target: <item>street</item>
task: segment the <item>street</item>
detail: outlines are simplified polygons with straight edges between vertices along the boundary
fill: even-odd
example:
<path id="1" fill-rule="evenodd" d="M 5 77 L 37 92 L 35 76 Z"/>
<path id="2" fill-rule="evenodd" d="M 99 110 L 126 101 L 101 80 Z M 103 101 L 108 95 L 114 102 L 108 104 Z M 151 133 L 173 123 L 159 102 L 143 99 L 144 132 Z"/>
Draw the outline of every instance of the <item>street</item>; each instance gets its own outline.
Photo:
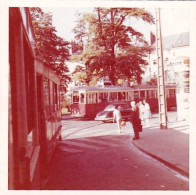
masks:
<path id="1" fill-rule="evenodd" d="M 48 174 L 48 181 L 45 189 L 64 190 L 189 190 L 189 184 L 188 179 L 175 172 L 161 163 L 145 154 L 135 147 L 132 142 L 133 131 L 130 123 L 128 121 L 121 134 L 118 133 L 116 123 L 105 123 L 98 121 L 94 121 L 70 119 L 68 120 L 62 120 L 62 139 L 57 146 L 55 153 L 52 159 L 50 168 Z M 159 122 L 156 114 L 151 120 L 151 126 L 156 126 Z M 175 119 L 174 113 L 171 113 L 171 120 Z"/>

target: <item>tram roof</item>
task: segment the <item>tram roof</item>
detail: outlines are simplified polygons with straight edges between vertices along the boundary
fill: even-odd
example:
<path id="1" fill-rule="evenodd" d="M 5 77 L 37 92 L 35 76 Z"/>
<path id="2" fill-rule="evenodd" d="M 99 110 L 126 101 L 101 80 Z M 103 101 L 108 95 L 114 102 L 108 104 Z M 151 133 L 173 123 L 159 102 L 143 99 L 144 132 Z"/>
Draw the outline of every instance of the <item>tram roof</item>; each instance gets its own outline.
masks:
<path id="1" fill-rule="evenodd" d="M 71 90 L 74 91 L 104 91 L 102 92 L 107 91 L 127 91 L 133 88 L 129 87 L 115 86 L 100 87 L 96 86 L 87 86 L 85 87 L 78 87 Z"/>
<path id="2" fill-rule="evenodd" d="M 133 87 L 133 89 L 154 89 L 158 87 L 158 85 L 140 85 Z M 173 84 L 168 84 L 170 85 L 165 85 L 166 88 L 174 88 L 177 86 Z"/>
<path id="3" fill-rule="evenodd" d="M 96 86 L 92 86 L 78 87 L 71 90 L 73 91 L 77 91 L 84 92 L 91 91 L 93 92 L 97 91 L 101 92 L 110 91 L 127 91 L 139 89 L 139 90 L 144 89 L 153 89 L 157 88 L 157 85 L 137 85 L 139 86 L 131 87 L 115 86 L 100 87 Z M 170 88 L 175 88 L 175 85 L 168 85 L 165 87 Z"/>

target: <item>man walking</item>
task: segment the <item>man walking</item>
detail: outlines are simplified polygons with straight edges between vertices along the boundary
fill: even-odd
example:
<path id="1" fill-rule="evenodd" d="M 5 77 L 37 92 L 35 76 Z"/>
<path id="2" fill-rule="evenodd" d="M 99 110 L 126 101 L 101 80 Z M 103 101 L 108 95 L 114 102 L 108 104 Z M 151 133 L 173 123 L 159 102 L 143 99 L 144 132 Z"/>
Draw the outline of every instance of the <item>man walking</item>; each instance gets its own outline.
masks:
<path id="1" fill-rule="evenodd" d="M 139 114 L 139 110 L 138 106 L 137 106 L 135 101 L 131 101 L 131 108 L 130 121 L 132 124 L 132 125 L 134 132 L 134 136 L 133 140 L 139 139 L 139 132 L 143 131 L 142 130 L 141 120 Z"/>

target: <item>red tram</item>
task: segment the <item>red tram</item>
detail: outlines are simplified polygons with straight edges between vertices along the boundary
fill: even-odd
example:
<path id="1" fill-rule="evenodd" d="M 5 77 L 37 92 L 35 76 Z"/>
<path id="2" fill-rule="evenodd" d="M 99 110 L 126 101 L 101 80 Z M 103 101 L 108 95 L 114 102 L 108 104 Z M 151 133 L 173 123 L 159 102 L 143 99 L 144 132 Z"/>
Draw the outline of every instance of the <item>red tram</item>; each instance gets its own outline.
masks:
<path id="1" fill-rule="evenodd" d="M 115 102 L 128 102 L 128 103 L 132 100 L 138 101 L 142 99 L 146 99 L 146 100 L 149 104 L 151 108 L 151 111 L 158 111 L 158 105 L 157 86 L 148 86 L 126 87 L 114 86 L 98 87 L 94 87 L 88 86 L 90 87 L 79 87 L 72 90 L 72 103 L 71 105 L 72 115 L 78 117 L 89 117 L 94 118 L 97 113 L 102 110 L 108 105 Z M 173 107 L 176 107 L 176 90 L 175 86 L 166 86 L 166 88 L 167 106 L 168 110 Z"/>
<path id="2" fill-rule="evenodd" d="M 9 8 L 9 63 L 10 67 L 9 92 L 9 118 L 8 141 L 8 189 L 41 189 L 45 182 L 47 171 L 47 166 L 50 160 L 58 139 L 60 138 L 61 128 L 61 119 L 59 89 L 60 81 L 56 74 L 49 68 L 43 65 L 42 60 L 36 57 L 34 43 L 34 33 L 28 8 Z"/>

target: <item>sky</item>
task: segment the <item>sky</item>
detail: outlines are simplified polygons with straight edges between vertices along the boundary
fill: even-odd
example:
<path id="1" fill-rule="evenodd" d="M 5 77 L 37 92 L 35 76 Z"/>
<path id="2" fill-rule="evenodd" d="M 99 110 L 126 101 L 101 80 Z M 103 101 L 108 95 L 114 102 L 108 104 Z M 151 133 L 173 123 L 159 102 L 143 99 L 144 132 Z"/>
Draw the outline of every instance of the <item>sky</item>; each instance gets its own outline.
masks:
<path id="1" fill-rule="evenodd" d="M 74 34 L 72 30 L 76 24 L 77 16 L 76 17 L 76 12 L 89 12 L 91 11 L 93 7 L 89 8 L 73 7 L 67 8 L 69 7 L 59 7 L 61 8 L 55 7 L 45 8 L 41 7 L 44 12 L 51 12 L 53 16 L 53 24 L 56 28 L 57 32 L 58 35 L 68 41 L 70 41 L 74 39 Z M 162 35 L 165 36 L 176 34 L 184 32 L 189 32 L 191 27 L 190 20 L 190 10 L 187 8 L 162 8 L 161 11 L 161 21 Z M 143 33 L 147 40 L 149 39 L 149 32 L 151 31 L 155 33 L 155 25 L 151 25 L 141 22 L 137 22 L 137 21 L 132 25 L 136 28 L 135 29 Z M 155 9 L 147 9 L 153 14 L 151 15 L 155 16 Z"/>
<path id="2" fill-rule="evenodd" d="M 94 7 L 69 7 L 52 7 L 48 8 L 44 7 L 41 7 L 44 12 L 51 12 L 53 16 L 53 26 L 55 26 L 57 31 L 57 35 L 61 37 L 66 41 L 70 41 L 74 40 L 74 35 L 73 31 L 72 31 L 76 24 L 76 22 L 78 18 L 76 12 L 82 13 L 87 12 L 92 12 L 93 8 Z M 190 10 L 187 8 L 161 8 L 161 19 L 162 37 L 167 36 L 184 32 L 189 32 L 191 24 L 190 23 Z M 156 30 L 155 25 L 150 24 L 142 22 L 141 20 L 139 21 L 135 19 L 132 19 L 130 23 L 136 30 L 143 33 L 146 40 L 150 42 L 150 31 L 154 32 L 154 34 L 156 34 Z M 70 70 L 70 72 L 74 71 L 75 67 L 75 65 L 67 63 L 68 66 Z M 148 11 L 154 16 L 155 19 L 155 9 L 149 9 L 148 7 Z"/>

